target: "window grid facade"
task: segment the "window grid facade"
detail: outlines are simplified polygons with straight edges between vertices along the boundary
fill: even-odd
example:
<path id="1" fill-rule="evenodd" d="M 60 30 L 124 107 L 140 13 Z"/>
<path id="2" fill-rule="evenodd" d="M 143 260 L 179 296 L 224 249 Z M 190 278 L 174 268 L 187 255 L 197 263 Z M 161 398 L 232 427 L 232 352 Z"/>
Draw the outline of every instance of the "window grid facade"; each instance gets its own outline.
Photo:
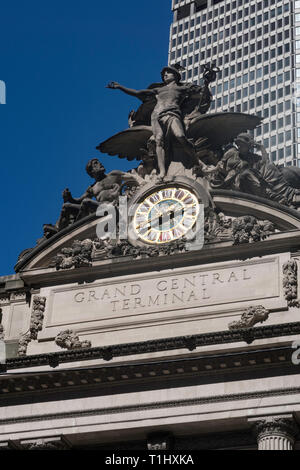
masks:
<path id="1" fill-rule="evenodd" d="M 254 131 L 255 138 L 264 144 L 269 153 L 271 160 L 280 165 L 300 165 L 300 1 L 280 0 L 196 0 L 173 0 L 174 20 L 171 27 L 169 57 L 170 64 L 180 63 L 186 70 L 183 74 L 183 80 L 199 84 L 202 73 L 201 65 L 210 62 L 216 63 L 222 71 L 212 88 L 214 99 L 210 112 L 240 112 L 259 115 L 264 118 L 262 125 Z"/>

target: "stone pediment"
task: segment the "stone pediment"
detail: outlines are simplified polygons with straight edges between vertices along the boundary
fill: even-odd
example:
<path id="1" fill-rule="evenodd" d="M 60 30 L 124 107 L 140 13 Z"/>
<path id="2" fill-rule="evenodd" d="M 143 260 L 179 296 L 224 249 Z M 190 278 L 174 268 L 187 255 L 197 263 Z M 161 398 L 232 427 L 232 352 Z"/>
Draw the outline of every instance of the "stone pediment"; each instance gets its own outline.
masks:
<path id="1" fill-rule="evenodd" d="M 221 190 L 213 190 L 212 197 L 214 205 L 213 214 L 217 218 L 211 226 L 205 226 L 205 243 L 203 249 L 197 252 L 197 262 L 202 259 L 205 263 L 212 258 L 227 256 L 233 258 L 252 252 L 254 256 L 261 245 L 264 252 L 267 250 L 268 240 L 273 240 L 269 245 L 278 250 L 279 245 L 285 246 L 292 243 L 292 239 L 299 234 L 300 226 L 300 213 L 296 210 L 257 196 L 235 191 Z M 40 243 L 35 247 L 22 253 L 15 268 L 17 272 L 23 272 L 45 270 L 66 275 L 74 277 L 76 268 L 90 272 L 101 263 L 102 267 L 106 262 L 110 267 L 111 272 L 111 263 L 117 259 L 130 257 L 141 263 L 143 259 L 151 258 L 151 263 L 155 266 L 163 266 L 170 263 L 168 256 L 172 254 L 174 262 L 187 261 L 195 257 L 195 252 L 185 252 L 183 245 L 179 241 L 165 247 L 156 248 L 152 247 L 140 249 L 125 241 L 114 244 L 99 242 L 96 235 L 96 228 L 99 218 L 92 214 Z M 258 230 L 257 237 L 253 239 L 250 233 L 241 238 L 239 234 L 239 229 L 235 221 L 240 220 L 242 229 L 248 221 L 244 217 L 251 217 L 250 221 Z"/>

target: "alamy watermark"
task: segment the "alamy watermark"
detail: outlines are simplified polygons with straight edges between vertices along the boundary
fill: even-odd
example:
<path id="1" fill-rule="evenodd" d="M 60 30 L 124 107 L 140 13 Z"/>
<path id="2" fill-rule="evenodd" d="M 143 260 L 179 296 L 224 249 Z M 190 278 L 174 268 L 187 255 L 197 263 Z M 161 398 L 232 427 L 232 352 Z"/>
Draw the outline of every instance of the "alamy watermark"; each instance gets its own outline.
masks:
<path id="1" fill-rule="evenodd" d="M 6 104 L 6 85 L 4 81 L 0 80 L 0 104 Z"/>
<path id="2" fill-rule="evenodd" d="M 296 349 L 295 350 L 292 355 L 292 363 L 295 365 L 299 365 L 300 363 L 300 340 L 297 340 L 292 343 L 292 349 Z"/>
<path id="3" fill-rule="evenodd" d="M 166 206 L 154 217 L 149 216 L 139 227 L 135 222 L 135 216 L 140 204 L 135 204 L 128 206 L 128 201 L 126 196 L 119 196 L 118 212 L 114 205 L 109 203 L 103 203 L 98 208 L 96 214 L 100 221 L 97 223 L 96 232 L 99 239 L 109 239 L 112 241 L 139 240 L 141 236 L 140 228 L 145 233 L 152 231 L 158 237 L 161 235 L 160 243 L 184 239 L 185 247 L 187 251 L 198 250 L 202 249 L 204 244 L 204 204 L 198 204 L 197 213 L 192 220 L 187 214 L 184 208 L 175 209 L 171 206 Z"/>

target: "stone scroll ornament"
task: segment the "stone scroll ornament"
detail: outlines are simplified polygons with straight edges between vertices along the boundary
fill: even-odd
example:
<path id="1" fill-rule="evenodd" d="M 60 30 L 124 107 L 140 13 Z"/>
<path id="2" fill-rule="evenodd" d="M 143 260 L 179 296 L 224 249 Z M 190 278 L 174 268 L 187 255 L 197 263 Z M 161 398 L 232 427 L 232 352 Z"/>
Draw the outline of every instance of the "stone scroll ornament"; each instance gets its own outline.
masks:
<path id="1" fill-rule="evenodd" d="M 268 319 L 269 315 L 269 310 L 265 309 L 263 306 L 259 305 L 260 306 L 254 306 L 248 307 L 242 315 L 240 320 L 229 323 L 228 327 L 231 330 L 251 328 L 258 323 L 262 323 Z"/>
<path id="2" fill-rule="evenodd" d="M 71 350 L 78 349 L 90 348 L 91 346 L 91 342 L 89 341 L 80 341 L 80 340 L 77 334 L 72 330 L 64 330 L 57 335 L 55 339 L 55 343 L 60 347 L 63 349 Z"/>
<path id="3" fill-rule="evenodd" d="M 287 301 L 289 307 L 300 307 L 300 302 L 297 297 L 298 297 L 298 268 L 296 260 L 290 260 L 283 265 L 283 276 L 284 274 L 283 282 L 284 294 Z"/>
<path id="4" fill-rule="evenodd" d="M 45 309 L 46 301 L 45 297 L 38 296 L 34 296 L 33 300 L 33 304 L 31 317 L 29 330 L 19 338 L 18 356 L 26 356 L 28 344 L 33 340 L 37 340 L 38 332 L 42 330 Z"/>

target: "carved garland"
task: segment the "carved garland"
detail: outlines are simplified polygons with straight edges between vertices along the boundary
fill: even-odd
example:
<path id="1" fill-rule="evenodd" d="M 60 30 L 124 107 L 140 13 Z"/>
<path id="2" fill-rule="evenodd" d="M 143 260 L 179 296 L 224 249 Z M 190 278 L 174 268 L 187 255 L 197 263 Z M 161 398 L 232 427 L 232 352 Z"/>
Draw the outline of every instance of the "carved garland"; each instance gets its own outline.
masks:
<path id="1" fill-rule="evenodd" d="M 290 260 L 283 265 L 283 276 L 284 274 L 283 282 L 284 294 L 287 301 L 289 307 L 300 307 L 300 301 L 297 299 L 298 295 L 298 268 L 296 260 Z"/>
<path id="2" fill-rule="evenodd" d="M 257 242 L 262 240 L 266 238 L 275 232 L 275 228 L 274 224 L 266 220 L 262 221 L 258 221 L 255 217 L 249 216 L 244 216 L 233 220 L 232 225 L 232 232 L 234 240 L 234 244 L 241 244 L 246 243 Z"/>
<path id="3" fill-rule="evenodd" d="M 39 296 L 34 296 L 33 300 L 33 304 L 31 317 L 29 331 L 22 335 L 19 341 L 18 356 L 26 356 L 28 344 L 33 340 L 37 340 L 38 332 L 42 330 L 43 321 L 46 302 L 46 298 Z"/>
<path id="4" fill-rule="evenodd" d="M 89 266 L 91 266 L 93 254 L 97 252 L 102 255 L 107 259 L 117 257 L 130 256 L 134 258 L 147 257 L 169 256 L 187 251 L 185 238 L 164 245 L 154 246 L 135 247 L 127 240 L 102 240 L 98 239 L 92 240 L 88 239 L 81 241 L 75 240 L 70 248 L 63 248 L 51 262 L 50 267 L 56 267 L 57 270 L 72 269 Z M 268 221 L 259 221 L 255 217 L 249 216 L 240 217 L 235 219 L 225 216 L 221 213 L 217 215 L 215 213 L 208 216 L 205 223 L 205 242 L 214 242 L 222 240 L 233 241 L 234 245 L 256 242 L 264 239 L 276 231 L 274 224 Z"/>
<path id="5" fill-rule="evenodd" d="M 159 246 L 154 246 L 136 247 L 130 244 L 126 239 L 116 243 L 111 243 L 105 246 L 106 257 L 109 258 L 125 256 L 131 256 L 134 258 L 142 257 L 144 256 L 149 257 L 168 256 L 187 251 L 186 250 L 186 241 L 183 237 L 183 239 L 172 242 L 165 245 Z M 96 241 L 96 247 L 101 246 Z"/>
<path id="6" fill-rule="evenodd" d="M 93 241 L 87 239 L 83 241 L 75 240 L 73 243 L 71 248 L 63 248 L 59 254 L 52 260 L 51 266 L 55 266 L 57 270 L 66 269 L 77 268 L 85 266 L 90 266 L 92 261 L 92 254 L 94 246 Z"/>
<path id="7" fill-rule="evenodd" d="M 54 440 L 44 439 L 36 439 L 35 441 L 29 442 L 21 442 L 21 445 L 24 450 L 69 450 L 70 447 L 64 438 L 52 439 Z"/>

